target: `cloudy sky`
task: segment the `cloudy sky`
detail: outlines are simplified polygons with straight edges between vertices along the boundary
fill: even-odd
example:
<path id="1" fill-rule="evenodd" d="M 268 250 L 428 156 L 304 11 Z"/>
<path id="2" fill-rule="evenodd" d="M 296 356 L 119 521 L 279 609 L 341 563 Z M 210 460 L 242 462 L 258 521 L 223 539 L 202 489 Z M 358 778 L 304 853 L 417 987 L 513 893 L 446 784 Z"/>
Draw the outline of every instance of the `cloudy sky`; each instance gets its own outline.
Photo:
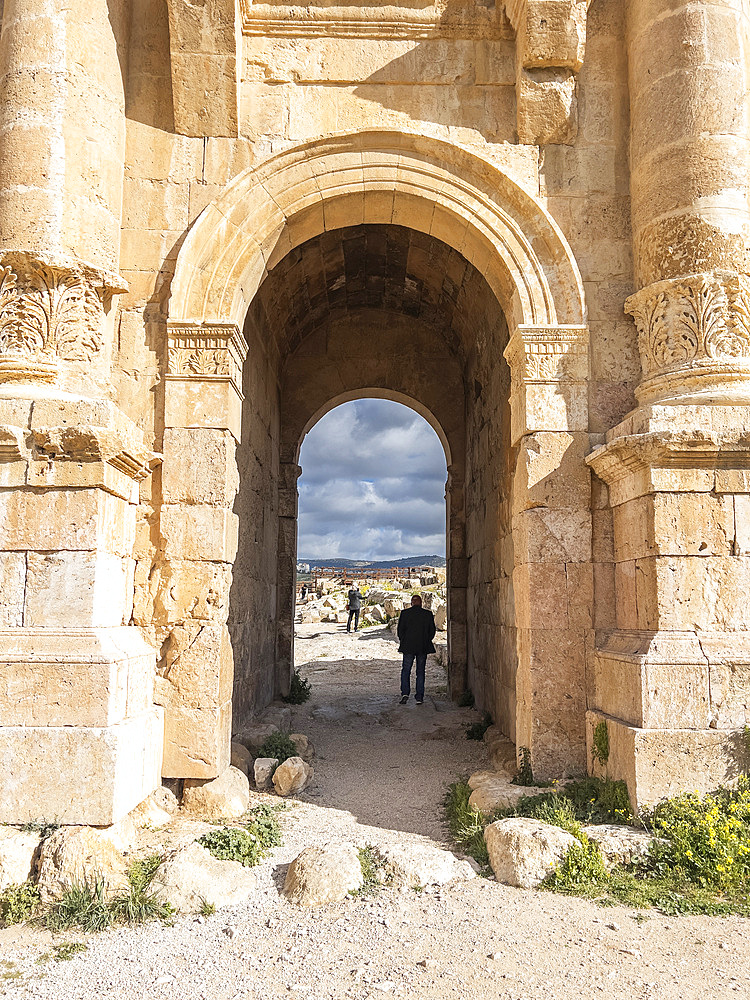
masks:
<path id="1" fill-rule="evenodd" d="M 403 405 L 387 400 L 370 399 L 344 403 L 323 417 L 305 437 L 301 450 L 298 558 L 358 558 L 376 560 L 445 553 L 445 505 L 446 459 L 437 435 L 422 417 Z"/>

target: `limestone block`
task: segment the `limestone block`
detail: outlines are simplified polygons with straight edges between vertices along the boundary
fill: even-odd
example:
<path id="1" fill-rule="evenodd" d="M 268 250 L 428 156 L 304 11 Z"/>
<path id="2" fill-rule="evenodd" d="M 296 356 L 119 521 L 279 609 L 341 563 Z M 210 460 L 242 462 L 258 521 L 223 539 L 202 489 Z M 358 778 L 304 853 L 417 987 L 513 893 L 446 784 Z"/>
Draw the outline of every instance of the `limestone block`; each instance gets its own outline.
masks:
<path id="1" fill-rule="evenodd" d="M 161 759 L 163 742 L 163 717 L 161 709 L 154 707 L 147 711 L 110 727 L 0 727 L 0 791 L 5 822 L 20 824 L 40 819 L 40 809 L 44 818 L 53 818 L 63 823 L 108 826 L 117 822 L 147 796 L 160 782 Z"/>
<path id="2" fill-rule="evenodd" d="M 0 831 L 0 891 L 5 890 L 8 886 L 21 884 L 32 879 L 36 872 L 36 865 L 41 839 L 41 834 L 30 832 L 26 833 L 8 826 L 1 826 Z"/>
<path id="3" fill-rule="evenodd" d="M 161 530 L 164 541 L 164 555 L 166 559 L 200 560 L 232 563 L 237 553 L 238 535 L 238 516 L 227 509 L 208 506 L 175 504 L 163 507 L 161 518 Z"/>
<path id="4" fill-rule="evenodd" d="M 231 698 L 234 670 L 233 654 L 227 626 L 188 620 L 183 624 L 172 629 L 162 649 L 163 662 L 157 682 L 157 701 L 165 706 L 178 705 L 188 708 L 210 707 L 223 704 Z"/>
<path id="5" fill-rule="evenodd" d="M 240 770 L 230 765 L 217 778 L 207 781 L 200 779 L 186 779 L 182 799 L 182 807 L 185 812 L 207 821 L 236 818 L 244 814 L 249 809 L 249 784 L 247 776 Z"/>
<path id="6" fill-rule="evenodd" d="M 588 429 L 588 387 L 585 382 L 564 381 L 544 383 L 524 383 L 511 394 L 511 440 L 515 444 L 526 434 L 538 431 L 584 431 Z"/>
<path id="7" fill-rule="evenodd" d="M 742 730 L 645 729 L 628 726 L 619 720 L 594 712 L 586 712 L 587 744 L 591 750 L 594 727 L 601 721 L 607 721 L 610 751 L 607 766 L 607 777 L 627 782 L 632 807 L 636 811 L 652 806 L 661 799 L 673 796 L 687 789 L 703 794 L 732 783 L 750 764 Z"/>
<path id="8" fill-rule="evenodd" d="M 42 905 L 49 905 L 61 897 L 65 890 L 81 884 L 94 885 L 96 881 L 103 880 L 107 894 L 111 895 L 126 888 L 128 884 L 124 857 L 107 836 L 96 830 L 85 826 L 60 828 L 41 844 L 38 884 Z"/>
<path id="9" fill-rule="evenodd" d="M 134 627 L 91 630 L 16 629 L 0 632 L 0 726 L 109 726 L 149 710 L 153 703 L 155 668 L 155 653 Z"/>
<path id="10" fill-rule="evenodd" d="M 309 785 L 314 775 L 314 769 L 300 757 L 291 757 L 278 766 L 273 775 L 273 784 L 277 794 L 281 796 L 296 795 Z"/>
<path id="11" fill-rule="evenodd" d="M 701 493 L 662 493 L 631 499 L 613 509 L 615 537 L 615 558 L 619 561 L 655 555 L 696 555 L 705 556 L 733 554 L 733 545 L 735 538 L 735 507 L 732 496 Z"/>
<path id="12" fill-rule="evenodd" d="M 20 627 L 23 623 L 23 612 L 26 570 L 26 558 L 24 553 L 10 552 L 0 552 L 0 629 Z"/>
<path id="13" fill-rule="evenodd" d="M 289 738 L 295 746 L 297 750 L 297 755 L 302 758 L 305 762 L 310 763 L 313 758 L 315 753 L 313 745 L 306 735 L 299 733 L 291 733 Z"/>
<path id="14" fill-rule="evenodd" d="M 721 634 L 700 633 L 700 648 L 708 660 L 711 726 L 721 729 L 740 728 L 750 723 L 750 634 L 734 632 Z"/>
<path id="15" fill-rule="evenodd" d="M 163 498 L 165 503 L 207 504 L 231 508 L 240 485 L 235 457 L 235 442 L 233 436 L 227 431 L 203 428 L 168 428 L 164 430 L 162 477 Z"/>
<path id="16" fill-rule="evenodd" d="M 242 398 L 230 380 L 212 380 L 168 377 L 165 389 L 165 428 L 207 428 L 224 429 L 231 433 L 236 441 L 240 442 L 242 421 Z"/>
<path id="17" fill-rule="evenodd" d="M 256 789 L 264 791 L 271 790 L 273 775 L 279 764 L 278 758 L 272 758 L 258 757 L 254 763 L 254 779 Z"/>
<path id="18" fill-rule="evenodd" d="M 517 81 L 518 119 L 518 134 L 520 142 L 535 145 L 556 144 L 572 144 L 578 133 L 576 87 L 576 78 L 572 71 L 565 69 L 520 70 Z"/>
<path id="19" fill-rule="evenodd" d="M 363 877 L 357 849 L 351 844 L 305 848 L 288 867 L 283 892 L 289 900 L 301 906 L 318 906 L 343 900 L 352 892 L 362 888 Z"/>
<path id="20" fill-rule="evenodd" d="M 550 789 L 541 789 L 537 787 L 529 787 L 512 784 L 507 773 L 489 772 L 482 772 L 472 776 L 474 789 L 469 799 L 469 806 L 483 813 L 490 813 L 497 809 L 505 809 L 515 807 L 521 798 L 547 793 Z"/>
<path id="21" fill-rule="evenodd" d="M 15 489 L 0 491 L 0 550 L 88 550 L 103 549 L 119 555 L 130 555 L 134 541 L 135 527 L 135 507 L 121 498 L 99 489 L 52 489 L 43 491 Z"/>
<path id="22" fill-rule="evenodd" d="M 184 777 L 210 779 L 221 773 L 230 764 L 230 755 L 232 707 L 230 700 L 218 706 L 193 708 L 173 703 L 166 706 L 164 728 L 164 753 L 162 776 L 166 778 Z"/>
<path id="23" fill-rule="evenodd" d="M 573 835 L 557 827 L 527 818 L 516 817 L 497 821 L 486 828 L 484 834 L 492 869 L 498 882 L 522 888 L 533 888 L 539 885 L 564 859 L 570 848 L 578 843 Z"/>
<path id="24" fill-rule="evenodd" d="M 693 634 L 639 632 L 620 630 L 605 637 L 594 654 L 594 706 L 634 726 L 645 728 L 708 728 L 710 720 L 709 689 L 709 667 L 702 641 Z"/>
<path id="25" fill-rule="evenodd" d="M 218 908 L 241 903 L 247 899 L 256 884 L 255 872 L 239 862 L 218 860 L 205 848 L 195 841 L 174 851 L 158 868 L 151 887 L 164 901 L 169 902 L 179 913 L 200 912 L 205 902 Z"/>
<path id="26" fill-rule="evenodd" d="M 119 626 L 123 624 L 132 598 L 132 590 L 128 593 L 128 582 L 133 580 L 128 561 L 107 552 L 76 551 L 28 552 L 23 622 L 26 627 L 68 627 L 75 628 Z"/>
<path id="27" fill-rule="evenodd" d="M 223 623 L 227 617 L 232 576 L 231 566 L 222 562 L 192 561 L 174 559 L 159 566 L 149 579 L 149 586 L 152 590 L 153 606 L 153 620 L 160 624 L 184 621 L 190 619 Z"/>
<path id="28" fill-rule="evenodd" d="M 591 500 L 591 476 L 584 459 L 588 449 L 588 435 L 558 432 L 538 432 L 524 437 L 519 446 L 516 469 L 513 481 L 513 514 L 539 507 L 554 509 L 589 509 Z"/>
<path id="29" fill-rule="evenodd" d="M 573 0 L 527 0 L 518 34 L 518 49 L 520 61 L 524 68 L 539 67 L 566 67 L 577 72 L 583 64 L 586 40 L 587 3 Z"/>
<path id="30" fill-rule="evenodd" d="M 261 723 L 255 725 L 247 726 L 236 736 L 237 740 L 245 746 L 254 755 L 256 750 L 260 749 L 268 737 L 279 731 L 279 727 L 275 724 L 271 723 Z"/>
<path id="31" fill-rule="evenodd" d="M 513 538 L 517 562 L 531 563 L 572 562 L 586 562 L 591 559 L 592 541 L 591 513 L 586 509 L 581 510 L 537 508 L 520 512 L 513 517 Z"/>

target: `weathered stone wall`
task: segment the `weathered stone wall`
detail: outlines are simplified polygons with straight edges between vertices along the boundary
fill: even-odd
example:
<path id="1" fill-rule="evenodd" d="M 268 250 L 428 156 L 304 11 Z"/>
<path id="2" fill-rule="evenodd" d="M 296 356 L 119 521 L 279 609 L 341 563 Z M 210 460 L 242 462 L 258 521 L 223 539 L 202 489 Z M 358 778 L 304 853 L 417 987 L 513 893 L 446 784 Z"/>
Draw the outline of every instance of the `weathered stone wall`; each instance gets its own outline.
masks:
<path id="1" fill-rule="evenodd" d="M 513 589 L 513 545 L 511 533 L 512 489 L 515 454 L 510 445 L 509 368 L 502 354 L 508 339 L 507 325 L 495 298 L 486 293 L 481 309 L 477 311 L 476 344 L 469 358 L 465 375 L 467 419 L 466 505 L 468 570 L 467 617 L 470 635 L 469 650 L 469 682 L 479 708 L 490 712 L 496 724 L 514 740 L 516 729 L 516 689 L 517 643 Z"/>

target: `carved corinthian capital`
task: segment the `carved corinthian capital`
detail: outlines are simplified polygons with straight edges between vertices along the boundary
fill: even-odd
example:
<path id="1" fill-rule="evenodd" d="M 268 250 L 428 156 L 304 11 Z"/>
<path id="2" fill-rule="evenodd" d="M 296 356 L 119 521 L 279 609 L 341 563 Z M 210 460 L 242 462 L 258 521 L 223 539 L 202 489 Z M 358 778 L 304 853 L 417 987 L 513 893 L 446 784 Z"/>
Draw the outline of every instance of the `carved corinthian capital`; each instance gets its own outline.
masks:
<path id="1" fill-rule="evenodd" d="M 648 286 L 627 299 L 625 309 L 634 317 L 638 330 L 643 379 L 636 392 L 640 402 L 705 400 L 709 398 L 718 401 L 750 401 L 750 276 L 728 272 L 709 272 L 661 281 Z"/>
<path id="2" fill-rule="evenodd" d="M 60 266 L 44 262 L 32 254 L 14 251 L 0 255 L 0 382 L 24 381 L 53 382 L 57 377 L 60 361 L 90 363 L 103 348 L 104 299 L 114 290 L 104 275 L 84 265 Z"/>
<path id="3" fill-rule="evenodd" d="M 238 327 L 232 324 L 216 324 L 208 326 L 173 325 L 168 328 L 168 378 L 185 379 L 222 380 L 231 382 L 239 395 L 242 389 L 242 369 L 248 348 Z"/>

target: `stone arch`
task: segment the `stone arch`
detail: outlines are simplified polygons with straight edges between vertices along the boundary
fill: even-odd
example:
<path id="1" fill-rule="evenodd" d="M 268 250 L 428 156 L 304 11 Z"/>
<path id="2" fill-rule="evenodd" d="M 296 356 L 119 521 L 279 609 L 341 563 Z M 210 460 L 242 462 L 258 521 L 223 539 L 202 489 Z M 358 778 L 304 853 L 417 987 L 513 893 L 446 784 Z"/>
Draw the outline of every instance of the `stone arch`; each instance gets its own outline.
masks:
<path id="1" fill-rule="evenodd" d="M 483 274 L 505 309 L 510 328 L 582 325 L 586 321 L 582 281 L 570 248 L 556 223 L 540 204 L 498 168 L 460 146 L 416 134 L 385 130 L 350 133 L 305 143 L 277 155 L 238 176 L 199 217 L 180 250 L 172 286 L 169 318 L 176 324 L 226 323 L 241 327 L 249 304 L 268 271 L 293 248 L 321 231 L 362 223 L 400 223 L 448 242 Z"/>
<path id="2" fill-rule="evenodd" d="M 506 732 L 531 751 L 535 769 L 541 776 L 585 768 L 585 660 L 590 628 L 577 606 L 592 583 L 590 475 L 583 459 L 588 450 L 588 336 L 582 280 L 571 249 L 542 205 L 495 166 L 466 148 L 412 133 L 383 130 L 340 135 L 309 142 L 276 155 L 237 177 L 199 217 L 179 251 L 169 307 L 163 478 L 181 483 L 173 498 L 165 497 L 159 521 L 165 563 L 186 560 L 183 538 L 202 565 L 211 564 L 210 587 L 227 597 L 237 548 L 235 445 L 242 436 L 243 407 L 270 391 L 262 375 L 247 383 L 248 369 L 263 369 L 267 344 L 260 340 L 242 376 L 247 347 L 241 330 L 262 282 L 286 256 L 308 241 L 347 227 L 388 226 L 410 229 L 448 245 L 477 270 L 507 321 L 505 348 L 498 344 L 492 357 L 507 360 L 509 416 L 503 452 L 515 470 L 505 500 L 510 535 L 498 541 L 490 558 L 502 558 L 504 582 L 487 600 L 502 601 L 513 619 L 506 646 L 514 664 Z M 221 655 L 207 651 L 200 705 L 188 704 L 178 682 L 165 686 L 167 775 L 209 777 L 228 763 L 232 658 L 225 625 L 227 602 L 213 601 L 214 624 L 200 631 L 201 642 L 211 638 Z M 263 697 L 285 692 L 290 679 L 297 502 L 297 434 L 284 443 L 275 439 L 276 482 L 271 517 L 278 517 L 277 572 L 272 584 L 276 634 L 266 640 L 260 659 L 274 666 Z M 220 455 L 227 474 L 187 496 L 183 486 L 210 448 Z M 458 537 L 461 564 L 451 584 L 454 607 L 466 607 L 470 556 Z M 452 447 L 448 491 L 453 510 L 464 510 L 463 466 Z M 467 677 L 465 656 L 457 661 L 453 691 L 459 694 Z M 356 379 L 332 392 L 363 394 Z M 333 405 L 319 397 L 304 420 Z M 387 392 L 408 387 L 365 378 Z M 190 648 L 197 674 L 202 653 L 195 642 Z M 466 626 L 451 648 L 467 649 Z M 550 533 L 565 544 L 548 545 Z"/>

